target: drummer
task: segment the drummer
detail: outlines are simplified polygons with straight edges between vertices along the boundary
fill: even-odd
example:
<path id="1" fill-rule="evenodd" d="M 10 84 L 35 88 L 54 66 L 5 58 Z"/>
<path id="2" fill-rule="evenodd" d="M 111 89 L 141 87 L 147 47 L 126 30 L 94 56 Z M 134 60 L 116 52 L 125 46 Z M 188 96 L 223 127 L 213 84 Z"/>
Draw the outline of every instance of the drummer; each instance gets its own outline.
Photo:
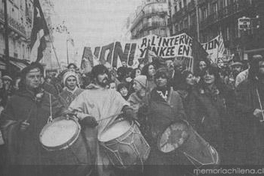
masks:
<path id="1" fill-rule="evenodd" d="M 92 72 L 93 82 L 87 87 L 88 89 L 83 91 L 71 104 L 69 107 L 69 110 L 77 112 L 77 117 L 81 120 L 81 124 L 92 127 L 97 127 L 93 129 L 99 136 L 105 128 L 109 125 L 113 123 L 116 118 L 117 118 L 119 113 L 123 112 L 125 117 L 131 119 L 135 118 L 135 114 L 133 110 L 128 106 L 129 104 L 122 97 L 117 91 L 107 88 L 110 80 L 109 70 L 103 65 L 98 65 L 92 68 Z M 96 145 L 96 162 L 98 174 L 101 176 L 115 175 L 114 170 L 110 164 L 110 162 L 107 157 L 101 149 L 99 149 L 99 145 Z M 86 133 L 86 138 L 90 142 L 90 146 L 93 146 L 92 142 L 97 143 L 97 140 L 95 142 L 92 138 L 97 138 L 97 135 L 93 136 L 90 134 L 95 134 L 90 131 L 89 133 Z M 106 118 L 110 116 L 112 118 Z"/>
<path id="2" fill-rule="evenodd" d="M 19 175 L 44 175 L 42 166 L 48 164 L 52 164 L 39 142 L 39 134 L 41 130 L 47 122 L 50 115 L 50 103 L 52 108 L 52 116 L 55 117 L 59 115 L 63 110 L 63 106 L 50 94 L 44 91 L 41 87 L 41 77 L 43 73 L 43 68 L 41 64 L 37 63 L 33 63 L 25 68 L 21 71 L 21 80 L 18 92 L 8 101 L 7 105 L 2 114 L 1 128 L 7 148 L 8 157 L 8 165 L 33 165 L 38 167 L 18 167 L 22 170 L 9 170 Z"/>
<path id="3" fill-rule="evenodd" d="M 151 166 L 146 167 L 146 175 L 151 175 L 160 176 L 167 175 L 165 176 L 175 175 L 173 168 L 175 168 L 173 165 L 177 164 L 177 158 L 172 153 L 166 154 L 159 151 L 157 147 L 157 142 L 158 138 L 169 125 L 175 121 L 182 119 L 185 119 L 185 115 L 182 101 L 179 94 L 170 87 L 168 85 L 169 74 L 166 68 L 159 68 L 154 76 L 154 81 L 157 87 L 152 90 L 146 97 L 146 101 L 145 106 L 142 106 L 139 110 L 139 118 L 147 118 L 141 121 L 145 123 L 140 125 L 148 127 L 143 129 L 150 129 L 147 133 L 146 140 L 147 138 L 151 148 L 150 155 L 146 164 Z M 144 117 L 144 114 L 148 116 Z M 146 134 L 146 132 L 143 133 Z"/>

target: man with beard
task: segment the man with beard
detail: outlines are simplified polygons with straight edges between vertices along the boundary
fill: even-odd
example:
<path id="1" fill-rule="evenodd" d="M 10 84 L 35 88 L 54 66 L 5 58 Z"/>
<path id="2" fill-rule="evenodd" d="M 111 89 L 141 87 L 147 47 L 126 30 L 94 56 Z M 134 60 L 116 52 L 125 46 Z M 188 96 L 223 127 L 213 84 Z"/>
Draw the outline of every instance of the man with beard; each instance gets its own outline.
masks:
<path id="1" fill-rule="evenodd" d="M 239 84 L 237 88 L 237 121 L 238 125 L 237 130 L 239 131 L 235 134 L 238 134 L 241 136 L 237 137 L 240 148 L 238 155 L 239 160 L 242 161 L 242 164 L 255 165 L 264 165 L 264 160 L 263 156 L 264 152 L 264 140 L 263 136 L 264 130 L 264 113 L 263 109 L 264 105 L 264 58 L 260 55 L 254 57 L 250 64 L 248 79 Z"/>
<path id="2" fill-rule="evenodd" d="M 99 148 L 97 137 L 110 125 L 118 118 L 118 114 L 123 112 L 125 117 L 129 119 L 135 118 L 135 114 L 128 104 L 117 91 L 107 88 L 110 78 L 109 72 L 104 65 L 96 65 L 91 71 L 93 79 L 93 83 L 92 83 L 70 104 L 69 110 L 76 112 L 77 117 L 83 121 L 86 126 L 92 127 L 86 131 L 86 138 L 89 142 L 90 149 L 96 153 L 96 161 L 97 171 L 99 175 L 107 176 L 113 174 L 115 174 L 113 168 L 111 168 L 109 159 L 107 157 L 102 148 Z"/>

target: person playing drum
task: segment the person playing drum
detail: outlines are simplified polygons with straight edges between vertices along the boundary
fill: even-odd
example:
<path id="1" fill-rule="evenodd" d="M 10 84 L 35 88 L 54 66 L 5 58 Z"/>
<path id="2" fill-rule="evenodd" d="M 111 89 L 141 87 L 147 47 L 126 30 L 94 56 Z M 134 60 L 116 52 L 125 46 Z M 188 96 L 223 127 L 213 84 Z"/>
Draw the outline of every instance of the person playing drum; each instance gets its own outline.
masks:
<path id="1" fill-rule="evenodd" d="M 48 156 L 47 152 L 42 147 L 39 141 L 39 134 L 41 130 L 47 123 L 49 116 L 57 116 L 61 114 L 64 109 L 57 99 L 50 94 L 44 91 L 41 87 L 41 77 L 43 73 L 43 68 L 41 64 L 37 63 L 33 63 L 25 68 L 21 71 L 21 81 L 19 86 L 19 90 L 8 102 L 6 107 L 1 115 L 1 128 L 6 145 L 7 143 L 8 163 L 10 165 L 31 165 L 31 167 L 20 167 L 21 169 L 9 170 L 16 173 L 16 175 L 46 175 L 42 167 L 44 165 L 49 165 L 53 163 Z M 49 111 L 52 107 L 52 113 Z M 37 166 L 38 167 L 32 167 L 32 165 Z"/>
<path id="2" fill-rule="evenodd" d="M 86 135 L 87 140 L 90 141 L 90 146 L 95 146 L 96 160 L 97 170 L 99 175 L 107 176 L 108 175 L 115 174 L 113 169 L 110 164 L 109 160 L 101 148 L 99 148 L 97 137 L 110 125 L 112 124 L 121 112 L 123 112 L 125 117 L 131 119 L 135 118 L 135 114 L 131 107 L 129 107 L 129 103 L 123 99 L 121 95 L 117 91 L 107 88 L 110 78 L 109 72 L 107 68 L 103 65 L 98 65 L 92 68 L 92 72 L 93 82 L 87 87 L 88 89 L 83 91 L 71 104 L 69 107 L 70 111 L 76 112 L 77 117 L 79 118 L 82 123 L 90 127 L 94 127 L 93 131 L 89 131 Z"/>
<path id="3" fill-rule="evenodd" d="M 148 159 L 146 165 L 153 165 L 146 167 L 146 175 L 151 175 L 160 176 L 167 175 L 165 176 L 175 175 L 173 168 L 176 167 L 172 165 L 175 165 L 179 159 L 176 155 L 171 153 L 167 154 L 160 152 L 157 146 L 158 139 L 162 134 L 167 127 L 174 122 L 181 119 L 185 119 L 185 115 L 182 101 L 179 94 L 170 87 L 168 85 L 168 80 L 169 76 L 168 72 L 166 68 L 159 68 L 154 76 L 154 80 L 157 87 L 152 90 L 145 98 L 145 105 L 139 108 L 138 118 L 141 123 L 141 126 L 147 126 L 146 128 L 142 127 L 144 129 L 148 129 L 148 131 L 143 133 L 148 136 L 145 136 L 149 143 L 151 148 L 150 154 Z M 145 120 L 142 119 L 145 118 Z"/>

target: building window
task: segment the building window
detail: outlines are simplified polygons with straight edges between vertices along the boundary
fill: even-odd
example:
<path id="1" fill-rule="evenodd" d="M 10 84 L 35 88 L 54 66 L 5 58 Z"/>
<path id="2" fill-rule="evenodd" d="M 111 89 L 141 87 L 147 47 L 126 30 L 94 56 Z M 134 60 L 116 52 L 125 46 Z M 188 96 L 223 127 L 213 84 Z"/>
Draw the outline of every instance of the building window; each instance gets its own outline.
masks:
<path id="1" fill-rule="evenodd" d="M 190 16 L 190 24 L 191 26 L 195 25 L 196 21 L 196 14 L 193 12 Z"/>
<path id="2" fill-rule="evenodd" d="M 178 24 L 175 24 L 174 29 L 175 27 L 175 32 L 178 32 L 179 31 L 178 27 L 179 28 Z"/>
<path id="3" fill-rule="evenodd" d="M 226 39 L 229 40 L 230 40 L 230 27 L 227 27 L 226 30 Z"/>
<path id="4" fill-rule="evenodd" d="M 177 5 L 175 5 L 174 8 L 175 12 L 177 12 Z"/>
<path id="5" fill-rule="evenodd" d="M 201 20 L 205 20 L 207 17 L 207 8 L 205 6 L 201 8 Z"/>
<path id="6" fill-rule="evenodd" d="M 217 8 L 217 2 L 216 2 L 212 4 L 212 14 L 216 13 L 218 9 Z"/>
<path id="7" fill-rule="evenodd" d="M 239 35 L 238 32 L 239 34 L 238 29 L 238 25 L 234 25 L 234 33 L 236 39 L 237 37 L 238 39 Z"/>
<path id="8" fill-rule="evenodd" d="M 181 31 L 183 28 L 183 21 L 181 21 L 180 24 L 179 30 Z"/>
<path id="9" fill-rule="evenodd" d="M 188 28 L 188 18 L 185 18 L 183 22 L 183 26 L 184 30 L 186 28 Z"/>
<path id="10" fill-rule="evenodd" d="M 221 9 L 225 7 L 225 0 L 220 0 L 220 7 Z"/>
<path id="11" fill-rule="evenodd" d="M 183 7 L 186 7 L 187 5 L 186 0 L 183 0 Z"/>

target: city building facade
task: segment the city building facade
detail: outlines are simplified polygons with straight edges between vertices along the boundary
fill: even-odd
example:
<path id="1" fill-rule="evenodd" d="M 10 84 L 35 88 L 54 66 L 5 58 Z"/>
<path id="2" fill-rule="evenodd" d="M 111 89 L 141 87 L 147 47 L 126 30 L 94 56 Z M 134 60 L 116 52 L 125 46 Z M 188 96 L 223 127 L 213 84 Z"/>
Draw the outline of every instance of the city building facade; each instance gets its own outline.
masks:
<path id="1" fill-rule="evenodd" d="M 171 12 L 171 18 L 168 25 L 172 28 L 172 35 L 176 35 L 185 32 L 202 43 L 208 42 L 222 32 L 225 46 L 229 55 L 238 53 L 240 60 L 247 59 L 254 54 L 264 54 L 264 24 L 263 20 L 264 16 L 264 1 L 260 0 L 168 0 L 169 11 Z M 238 27 L 238 21 L 242 18 L 247 18 L 249 23 Z"/>
<path id="2" fill-rule="evenodd" d="M 169 18 L 168 9 L 168 4 L 166 0 L 145 0 L 142 4 L 142 5 L 137 8 L 131 20 L 130 30 L 131 34 L 131 39 L 136 39 L 141 38 L 148 35 L 154 34 L 156 35 L 166 37 L 164 36 L 169 36 L 170 31 L 167 23 Z"/>
<path id="3" fill-rule="evenodd" d="M 30 51 L 30 38 L 31 30 L 33 26 L 33 14 L 34 16 L 33 0 L 6 0 L 7 4 L 8 24 L 8 32 L 9 50 L 9 54 L 10 72 L 17 71 L 23 68 L 29 59 Z M 5 24 L 4 5 L 4 1 L 0 1 L 0 75 L 7 74 L 6 70 L 5 55 Z"/>
<path id="4" fill-rule="evenodd" d="M 4 1 L 0 1 L 0 76 L 6 74 L 12 73 L 12 77 L 17 76 L 19 71 L 25 67 L 29 63 L 30 59 L 30 54 L 31 50 L 30 45 L 31 40 L 30 39 L 33 26 L 34 16 L 34 6 L 33 4 L 34 0 L 6 0 L 7 4 L 8 28 L 9 54 L 9 71 L 7 71 L 5 53 L 5 26 L 4 5 Z M 52 46 L 51 44 L 53 39 L 52 36 L 52 30 L 48 30 L 50 31 L 50 36 L 45 36 L 46 42 L 46 48 L 43 53 L 43 58 L 40 62 L 47 68 L 52 68 L 51 56 Z M 44 15 L 47 24 L 50 29 L 52 28 L 52 23 L 50 14 L 50 10 L 54 7 L 50 0 L 40 0 L 40 2 Z"/>

